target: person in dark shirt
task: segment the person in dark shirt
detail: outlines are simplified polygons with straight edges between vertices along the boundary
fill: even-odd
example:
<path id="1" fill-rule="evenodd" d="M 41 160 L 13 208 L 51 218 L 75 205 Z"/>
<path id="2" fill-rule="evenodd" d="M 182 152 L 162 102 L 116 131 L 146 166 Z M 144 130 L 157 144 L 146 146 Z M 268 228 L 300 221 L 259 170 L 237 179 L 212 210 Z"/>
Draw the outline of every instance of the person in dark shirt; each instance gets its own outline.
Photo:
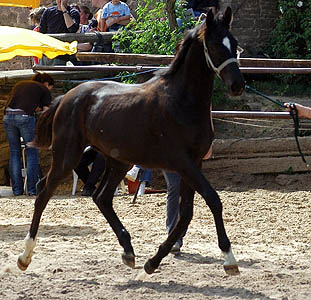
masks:
<path id="1" fill-rule="evenodd" d="M 18 196 L 24 194 L 24 189 L 21 168 L 21 137 L 26 145 L 27 177 L 27 190 L 29 195 L 36 195 L 36 186 L 39 176 L 39 163 L 38 150 L 35 148 L 27 147 L 27 143 L 32 141 L 34 139 L 35 131 L 35 111 L 39 109 L 43 111 L 47 109 L 51 102 L 51 96 L 50 89 L 52 89 L 54 82 L 53 78 L 46 74 L 36 75 L 30 80 L 19 81 L 13 88 L 11 96 L 6 106 L 3 119 L 4 127 L 8 139 L 10 151 L 10 173 L 13 195 Z"/>
<path id="2" fill-rule="evenodd" d="M 206 13 L 210 8 L 212 9 L 214 14 L 218 11 L 219 7 L 219 0 L 189 0 L 187 6 L 188 9 L 192 7 L 195 17 L 199 17 L 202 13 Z"/>
<path id="3" fill-rule="evenodd" d="M 57 6 L 53 6 L 46 9 L 41 17 L 39 28 L 39 32 L 44 33 L 50 34 L 65 33 L 75 33 L 78 31 L 80 23 L 80 15 L 78 10 L 72 6 L 68 6 L 68 0 L 57 0 Z M 49 60 L 45 56 L 40 63 L 44 65 L 65 65 L 66 61 L 70 60 L 68 54 L 63 56 L 59 56 L 53 60 Z"/>

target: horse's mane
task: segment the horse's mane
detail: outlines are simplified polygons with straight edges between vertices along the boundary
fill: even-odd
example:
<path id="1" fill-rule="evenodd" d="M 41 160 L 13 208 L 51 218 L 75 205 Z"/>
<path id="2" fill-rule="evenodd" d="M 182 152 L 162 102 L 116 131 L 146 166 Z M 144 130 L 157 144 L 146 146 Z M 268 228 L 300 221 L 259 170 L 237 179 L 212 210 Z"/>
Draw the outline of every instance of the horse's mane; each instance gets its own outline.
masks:
<path id="1" fill-rule="evenodd" d="M 208 30 L 205 22 L 203 22 L 203 23 L 190 30 L 188 30 L 185 34 L 184 38 L 177 44 L 175 57 L 170 66 L 168 70 L 165 70 L 157 71 L 156 74 L 165 77 L 169 76 L 177 72 L 180 66 L 183 62 L 188 51 L 192 43 L 196 40 L 202 41 L 203 40 L 207 30 Z M 216 25 L 223 21 L 223 15 L 222 13 L 218 13 L 215 17 L 215 23 Z"/>
<path id="2" fill-rule="evenodd" d="M 178 44 L 176 48 L 176 52 L 175 57 L 172 62 L 168 70 L 164 71 L 162 71 L 160 75 L 166 77 L 171 75 L 177 72 L 177 71 L 184 60 L 187 53 L 193 41 L 197 39 L 198 35 L 198 33 L 201 29 L 203 27 L 207 27 L 203 24 L 201 25 L 196 27 L 186 32 L 185 36 L 184 37 Z"/>

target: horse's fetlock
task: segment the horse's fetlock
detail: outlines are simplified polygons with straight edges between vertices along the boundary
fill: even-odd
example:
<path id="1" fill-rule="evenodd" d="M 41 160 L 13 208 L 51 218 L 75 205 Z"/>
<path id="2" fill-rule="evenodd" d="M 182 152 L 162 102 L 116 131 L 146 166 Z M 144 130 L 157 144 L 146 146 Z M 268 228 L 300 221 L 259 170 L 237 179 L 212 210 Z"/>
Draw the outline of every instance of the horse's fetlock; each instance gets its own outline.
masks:
<path id="1" fill-rule="evenodd" d="M 131 238 L 131 237 L 129 233 L 126 229 L 123 228 L 120 233 L 119 236 L 119 238 L 129 240 L 130 242 Z"/>

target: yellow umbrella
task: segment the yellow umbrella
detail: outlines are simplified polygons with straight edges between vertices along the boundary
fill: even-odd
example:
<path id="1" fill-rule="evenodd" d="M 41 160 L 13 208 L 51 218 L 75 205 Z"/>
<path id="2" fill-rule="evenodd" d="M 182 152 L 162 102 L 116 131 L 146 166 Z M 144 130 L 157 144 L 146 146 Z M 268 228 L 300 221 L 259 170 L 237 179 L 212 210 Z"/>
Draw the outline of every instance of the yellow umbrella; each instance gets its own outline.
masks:
<path id="1" fill-rule="evenodd" d="M 40 6 L 40 0 L 0 0 L 0 6 L 5 6 L 22 7 L 30 7 L 35 8 Z"/>
<path id="2" fill-rule="evenodd" d="M 41 59 L 43 54 L 50 59 L 52 59 L 59 55 L 69 54 L 73 54 L 77 52 L 77 41 L 72 42 L 70 43 L 61 41 L 57 39 L 53 38 L 48 35 L 40 33 L 35 31 L 22 28 L 11 27 L 7 26 L 0 26 L 0 61 L 10 60 L 16 56 L 35 56 Z"/>

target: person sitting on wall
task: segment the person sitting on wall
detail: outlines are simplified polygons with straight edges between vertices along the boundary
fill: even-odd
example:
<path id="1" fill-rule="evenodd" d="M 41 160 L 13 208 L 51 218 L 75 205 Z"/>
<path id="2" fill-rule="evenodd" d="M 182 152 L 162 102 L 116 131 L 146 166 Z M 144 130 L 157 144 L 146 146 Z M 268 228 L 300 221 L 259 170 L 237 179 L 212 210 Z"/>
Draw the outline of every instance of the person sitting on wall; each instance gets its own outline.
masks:
<path id="1" fill-rule="evenodd" d="M 49 34 L 64 33 L 75 33 L 78 31 L 80 22 L 80 16 L 79 11 L 75 8 L 68 5 L 68 0 L 57 0 L 57 6 L 53 6 L 46 9 L 42 15 L 39 26 L 39 32 Z M 44 65 L 65 65 L 67 61 L 69 61 L 75 58 L 74 56 L 70 57 L 69 55 L 63 55 L 55 58 L 51 60 L 44 56 L 40 63 Z"/>
<path id="2" fill-rule="evenodd" d="M 129 7 L 128 6 L 125 2 L 121 2 L 120 0 L 111 0 L 113 1 L 107 3 L 103 8 L 102 17 L 101 31 L 106 31 L 113 32 L 123 28 L 130 22 L 130 16 L 131 16 Z"/>
<path id="3" fill-rule="evenodd" d="M 76 6 L 80 13 L 80 26 L 77 32 L 78 33 L 84 33 L 93 32 L 96 28 L 98 24 L 97 20 L 93 17 L 93 15 L 90 10 L 87 6 Z M 86 42 L 84 43 L 78 43 L 77 47 L 77 51 L 91 51 L 93 46 L 92 43 Z M 85 63 L 81 63 L 82 65 Z"/>
<path id="4" fill-rule="evenodd" d="M 200 17 L 202 13 L 207 13 L 209 9 L 212 9 L 214 15 L 215 15 L 219 8 L 219 0 L 189 0 L 187 4 L 187 8 L 189 9 L 193 9 L 194 16 L 196 17 Z"/>

